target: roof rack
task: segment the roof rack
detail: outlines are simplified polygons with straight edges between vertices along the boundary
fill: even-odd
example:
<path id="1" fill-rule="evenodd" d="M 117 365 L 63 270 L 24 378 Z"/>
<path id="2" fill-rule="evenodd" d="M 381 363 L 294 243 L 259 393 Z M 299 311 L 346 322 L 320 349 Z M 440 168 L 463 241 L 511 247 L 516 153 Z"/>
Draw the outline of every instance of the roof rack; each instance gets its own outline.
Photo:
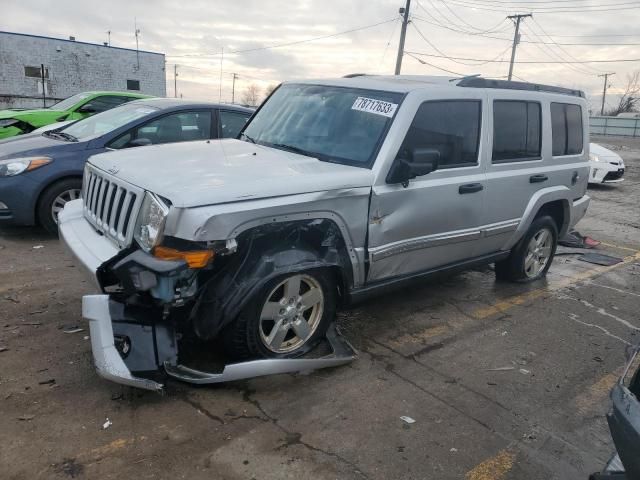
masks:
<path id="1" fill-rule="evenodd" d="M 544 92 L 555 93 L 580 97 L 585 98 L 584 92 L 580 90 L 571 89 L 560 87 L 533 83 L 501 80 L 488 79 L 477 77 L 465 77 L 458 82 L 456 86 L 475 88 L 488 88 L 501 89 L 520 90 Z"/>
<path id="2" fill-rule="evenodd" d="M 369 74 L 363 73 L 353 73 L 345 75 L 344 74 L 343 78 L 351 78 L 363 76 L 369 76 Z"/>

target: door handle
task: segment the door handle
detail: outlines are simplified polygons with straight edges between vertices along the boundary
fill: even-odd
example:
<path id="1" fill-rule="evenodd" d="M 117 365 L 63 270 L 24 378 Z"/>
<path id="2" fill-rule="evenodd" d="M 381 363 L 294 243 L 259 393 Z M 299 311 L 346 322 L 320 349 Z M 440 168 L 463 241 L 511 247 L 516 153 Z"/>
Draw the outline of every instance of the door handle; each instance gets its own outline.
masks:
<path id="1" fill-rule="evenodd" d="M 470 184 L 466 184 L 459 186 L 459 194 L 466 194 L 473 193 L 481 191 L 485 187 L 480 183 L 472 183 Z"/>
<path id="2" fill-rule="evenodd" d="M 530 183 L 539 183 L 544 182 L 548 180 L 548 176 L 543 174 L 539 174 L 537 175 L 531 175 L 529 179 Z"/>

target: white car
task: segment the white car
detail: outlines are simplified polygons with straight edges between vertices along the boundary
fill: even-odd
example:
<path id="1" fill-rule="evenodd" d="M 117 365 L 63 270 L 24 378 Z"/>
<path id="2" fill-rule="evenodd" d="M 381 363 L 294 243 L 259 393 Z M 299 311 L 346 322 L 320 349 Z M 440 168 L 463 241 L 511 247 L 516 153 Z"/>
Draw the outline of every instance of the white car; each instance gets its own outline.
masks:
<path id="1" fill-rule="evenodd" d="M 618 154 L 600 145 L 594 143 L 590 143 L 590 166 L 589 183 L 615 183 L 622 182 L 625 169 L 624 161 Z"/>

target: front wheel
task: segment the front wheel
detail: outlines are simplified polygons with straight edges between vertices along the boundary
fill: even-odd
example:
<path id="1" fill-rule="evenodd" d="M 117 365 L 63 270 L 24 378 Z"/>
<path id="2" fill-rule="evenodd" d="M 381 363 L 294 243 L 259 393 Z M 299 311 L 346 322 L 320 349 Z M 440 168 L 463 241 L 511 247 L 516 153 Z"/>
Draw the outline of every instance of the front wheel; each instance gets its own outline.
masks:
<path id="1" fill-rule="evenodd" d="M 324 336 L 330 323 L 334 319 L 337 299 L 336 286 L 332 276 L 326 268 L 282 275 L 269 282 L 251 299 L 235 321 L 224 330 L 223 339 L 227 351 L 233 358 L 282 358 L 298 356 L 310 351 Z"/>
<path id="2" fill-rule="evenodd" d="M 67 178 L 54 183 L 45 190 L 38 201 L 36 213 L 40 224 L 46 230 L 53 235 L 57 235 L 57 218 L 67 202 L 73 200 L 80 198 L 82 185 L 82 179 L 78 178 Z"/>
<path id="3" fill-rule="evenodd" d="M 498 279 L 524 283 L 534 281 L 546 276 L 554 257 L 557 245 L 558 233 L 555 221 L 550 216 L 542 216 L 535 219 L 527 232 L 514 248 L 508 258 L 495 264 L 496 275 Z"/>

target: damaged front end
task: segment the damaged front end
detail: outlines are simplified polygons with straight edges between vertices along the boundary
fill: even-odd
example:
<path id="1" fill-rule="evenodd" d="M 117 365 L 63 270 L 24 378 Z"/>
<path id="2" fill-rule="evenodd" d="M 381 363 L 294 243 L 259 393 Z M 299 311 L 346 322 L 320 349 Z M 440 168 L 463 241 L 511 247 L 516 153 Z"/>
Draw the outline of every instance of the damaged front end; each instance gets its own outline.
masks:
<path id="1" fill-rule="evenodd" d="M 139 388 L 161 391 L 166 375 L 191 383 L 216 383 L 271 374 L 312 370 L 344 364 L 355 359 L 355 352 L 332 325 L 327 333 L 328 351 L 314 358 L 287 358 L 259 359 L 225 365 L 220 368 L 203 370 L 182 364 L 179 349 L 184 345 L 183 338 L 203 343 L 214 339 L 238 314 L 262 283 L 287 270 L 323 266 L 338 266 L 348 261 L 336 227 L 329 221 L 315 220 L 264 225 L 240 235 L 238 239 L 210 242 L 195 242 L 164 236 L 160 244 L 146 251 L 135 245 L 122 249 L 95 269 L 96 280 L 103 294 L 83 296 L 83 317 L 89 321 L 94 360 L 98 373 L 108 380 Z"/>

